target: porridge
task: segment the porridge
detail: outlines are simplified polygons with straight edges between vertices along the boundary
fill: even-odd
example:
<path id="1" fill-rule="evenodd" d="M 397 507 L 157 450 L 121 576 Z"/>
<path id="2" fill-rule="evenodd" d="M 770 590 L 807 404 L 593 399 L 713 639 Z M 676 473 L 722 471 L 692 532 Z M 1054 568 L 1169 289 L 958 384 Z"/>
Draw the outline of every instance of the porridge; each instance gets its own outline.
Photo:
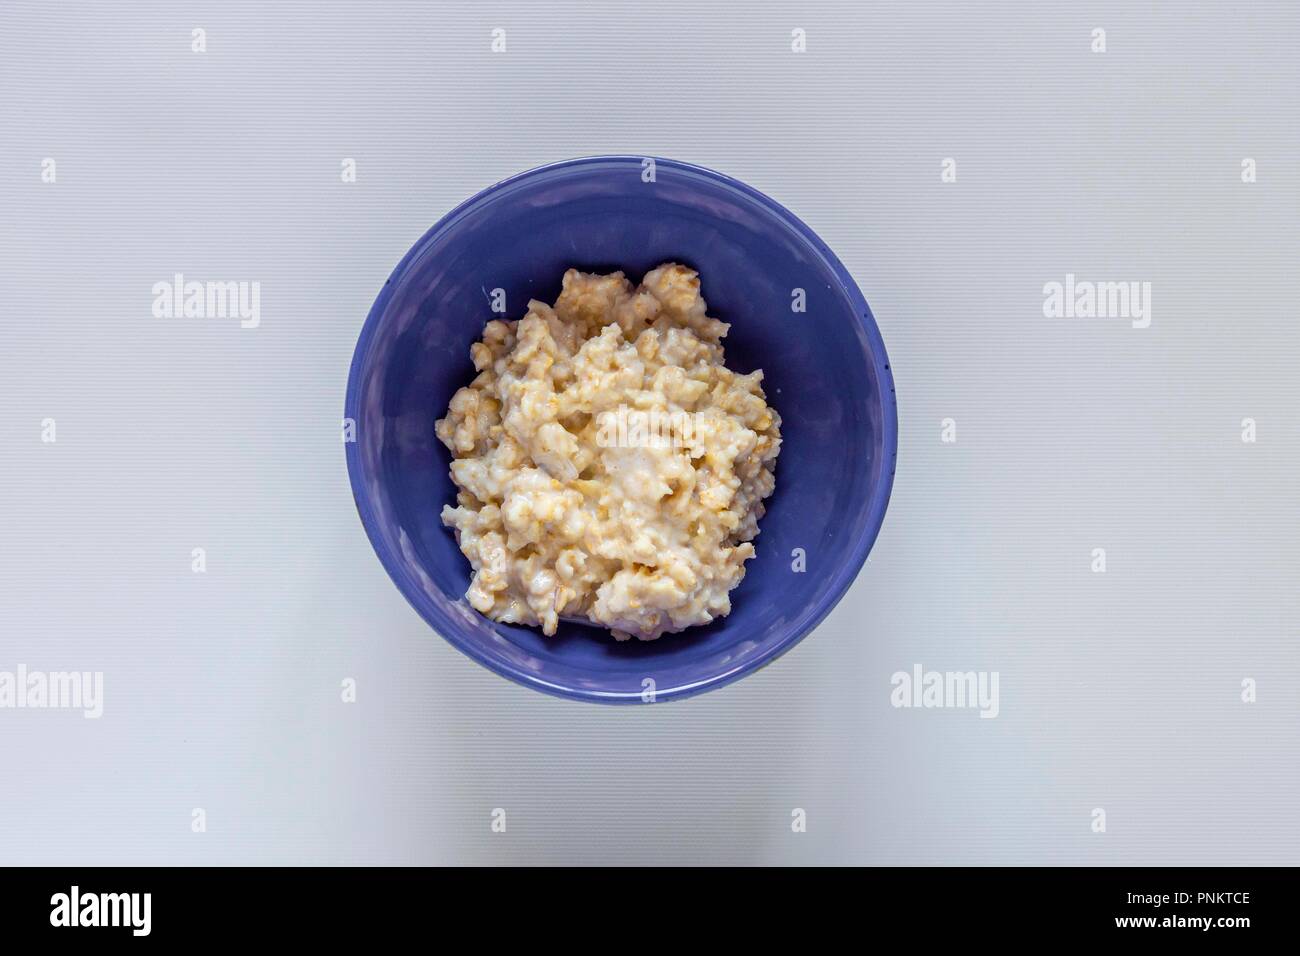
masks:
<path id="1" fill-rule="evenodd" d="M 761 369 L 744 376 L 725 367 L 722 340 L 730 326 L 707 315 L 697 273 L 679 264 L 664 264 L 649 272 L 636 288 L 620 271 L 606 276 L 568 270 L 554 307 L 534 299 L 520 321 L 491 320 L 470 352 L 478 377 L 456 392 L 435 434 L 452 452 L 451 477 L 459 490 L 456 505 L 443 507 L 442 517 L 475 572 L 466 596 L 473 607 L 493 620 L 536 626 L 553 635 L 561 618 L 609 628 L 617 639 L 651 640 L 730 613 L 729 593 L 743 578 L 766 499 L 774 490 L 774 469 L 781 442 L 779 414 L 765 403 Z"/>

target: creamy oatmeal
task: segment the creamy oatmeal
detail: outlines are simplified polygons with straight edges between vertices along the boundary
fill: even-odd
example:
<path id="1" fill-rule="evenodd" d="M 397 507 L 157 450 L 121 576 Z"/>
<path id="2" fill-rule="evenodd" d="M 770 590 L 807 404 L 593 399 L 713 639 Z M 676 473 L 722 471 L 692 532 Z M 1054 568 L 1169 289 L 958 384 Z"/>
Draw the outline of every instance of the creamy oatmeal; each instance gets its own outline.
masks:
<path id="1" fill-rule="evenodd" d="M 729 592 L 741 581 L 773 482 L 780 441 L 780 416 L 765 402 L 761 369 L 744 376 L 725 367 L 722 342 L 729 325 L 707 316 L 697 273 L 678 264 L 654 268 L 636 288 L 619 272 L 602 276 L 569 269 L 554 307 L 534 299 L 520 321 L 490 321 L 470 352 L 478 376 L 453 396 L 446 417 L 436 423 L 436 435 L 454 454 L 450 475 L 458 488 L 457 503 L 441 513 L 475 572 L 466 596 L 473 607 L 493 620 L 539 626 L 550 636 L 561 617 L 610 628 L 616 638 L 650 640 L 730 613 Z"/>

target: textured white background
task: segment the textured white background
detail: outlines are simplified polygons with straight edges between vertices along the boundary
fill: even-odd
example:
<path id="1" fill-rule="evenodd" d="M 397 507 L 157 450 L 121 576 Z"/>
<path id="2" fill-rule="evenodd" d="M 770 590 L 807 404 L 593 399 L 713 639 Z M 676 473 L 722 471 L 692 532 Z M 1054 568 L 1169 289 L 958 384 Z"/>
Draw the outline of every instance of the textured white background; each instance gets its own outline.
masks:
<path id="1" fill-rule="evenodd" d="M 1299 16 L 1293 4 L 1015 4 L 383 3 L 55 4 L 8 0 L 0 9 L 0 475 L 0 668 L 103 670 L 105 715 L 0 709 L 0 864 L 457 862 L 1300 863 L 1300 722 L 1297 299 Z M 347 367 L 362 320 L 392 266 L 431 223 L 478 188 L 538 163 L 608 151 L 663 155 L 713 166 L 764 190 L 804 218 L 846 262 L 875 310 L 897 377 L 901 435 L 894 499 L 872 560 L 832 617 L 782 661 L 737 685 L 681 704 L 614 710 L 549 699 L 494 677 L 434 636 L 388 582 L 355 517 L 338 432 Z M 151 317 L 151 285 L 173 275 L 262 282 L 262 326 Z M 891 709 L 889 676 L 912 666 L 1001 672 L 1001 715 Z M 1153 324 L 1043 318 L 1041 287 L 1065 276 L 1153 283 Z M 489 833 L 491 808 L 507 808 L 508 833 Z M 942 418 L 958 420 L 958 443 L 939 443 Z M 358 703 L 339 703 L 342 678 L 358 680 Z M 508 53 L 489 52 L 491 28 L 507 29 Z M 341 158 L 357 159 L 358 183 L 340 183 Z M 208 573 L 190 573 L 191 548 L 207 549 Z M 808 833 L 791 833 L 791 808 L 808 810 Z M 1108 573 L 1090 572 L 1092 548 L 1107 548 Z M 1258 703 L 1240 702 L 1242 678 L 1258 680 Z M 1108 53 L 1090 53 L 1092 28 L 1106 28 Z M 792 28 L 807 30 L 808 53 L 790 53 Z M 1258 183 L 1241 183 L 1241 158 L 1257 160 Z M 940 161 L 957 159 L 958 182 L 940 183 Z M 57 184 L 40 181 L 42 158 L 57 159 Z M 1092 808 L 1106 808 L 1108 832 L 1090 832 Z M 191 53 L 192 28 L 207 29 L 207 53 Z M 192 808 L 207 810 L 208 832 L 190 832 Z M 1245 416 L 1258 420 L 1258 442 L 1240 441 Z M 45 417 L 57 419 L 57 444 L 39 440 Z"/>

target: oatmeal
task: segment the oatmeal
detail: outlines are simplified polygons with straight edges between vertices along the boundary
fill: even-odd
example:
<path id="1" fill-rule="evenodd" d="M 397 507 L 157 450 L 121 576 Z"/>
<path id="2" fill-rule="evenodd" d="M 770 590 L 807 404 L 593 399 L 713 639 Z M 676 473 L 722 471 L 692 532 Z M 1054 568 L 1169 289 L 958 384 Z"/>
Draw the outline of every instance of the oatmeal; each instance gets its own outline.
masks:
<path id="1" fill-rule="evenodd" d="M 744 376 L 726 368 L 721 341 L 730 326 L 707 315 L 697 273 L 679 264 L 665 264 L 650 271 L 637 288 L 619 272 L 602 276 L 569 269 L 554 307 L 534 299 L 520 321 L 491 320 L 470 352 L 478 377 L 456 392 L 435 434 L 452 452 L 451 477 L 459 489 L 456 506 L 444 506 L 441 520 L 452 529 L 474 572 L 467 596 L 470 605 L 493 620 L 536 626 L 553 635 L 561 618 L 607 627 L 617 638 L 651 640 L 730 613 L 730 592 L 743 578 L 766 499 L 774 490 L 774 468 L 780 446 L 779 415 L 765 403 L 761 369 Z"/>

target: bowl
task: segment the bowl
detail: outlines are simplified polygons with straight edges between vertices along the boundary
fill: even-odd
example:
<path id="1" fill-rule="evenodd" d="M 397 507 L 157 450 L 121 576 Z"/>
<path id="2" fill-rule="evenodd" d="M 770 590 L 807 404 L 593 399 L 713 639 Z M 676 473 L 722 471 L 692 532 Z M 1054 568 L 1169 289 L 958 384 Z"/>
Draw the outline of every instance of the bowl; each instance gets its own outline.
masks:
<path id="1" fill-rule="evenodd" d="M 773 200 L 737 180 L 702 167 L 662 158 L 604 156 L 571 160 L 529 170 L 486 189 L 448 213 L 412 247 L 385 282 L 360 333 L 347 384 L 345 416 L 353 425 L 345 447 L 353 497 L 375 552 L 402 594 L 435 631 L 475 661 L 525 686 L 570 699 L 611 703 L 663 702 L 718 688 L 771 662 L 806 636 L 841 599 L 861 568 L 881 527 L 893 481 L 897 433 L 894 385 L 884 346 L 868 304 L 843 265 L 810 228 Z M 733 611 L 725 618 L 650 642 L 614 640 L 607 630 L 564 622 L 550 638 L 538 629 L 492 622 L 471 608 L 464 597 L 471 570 L 439 512 L 456 494 L 448 473 L 450 456 L 433 431 L 454 392 L 475 377 L 468 350 L 490 318 L 494 290 L 504 290 L 507 318 L 522 318 L 530 298 L 554 302 L 565 270 L 624 271 L 633 282 L 664 261 L 681 262 L 699 271 L 710 315 L 732 324 L 724 343 L 728 366 L 743 373 L 762 367 L 765 393 L 782 418 L 783 445 L 776 466 L 776 483 L 743 581 L 731 594 Z"/>

